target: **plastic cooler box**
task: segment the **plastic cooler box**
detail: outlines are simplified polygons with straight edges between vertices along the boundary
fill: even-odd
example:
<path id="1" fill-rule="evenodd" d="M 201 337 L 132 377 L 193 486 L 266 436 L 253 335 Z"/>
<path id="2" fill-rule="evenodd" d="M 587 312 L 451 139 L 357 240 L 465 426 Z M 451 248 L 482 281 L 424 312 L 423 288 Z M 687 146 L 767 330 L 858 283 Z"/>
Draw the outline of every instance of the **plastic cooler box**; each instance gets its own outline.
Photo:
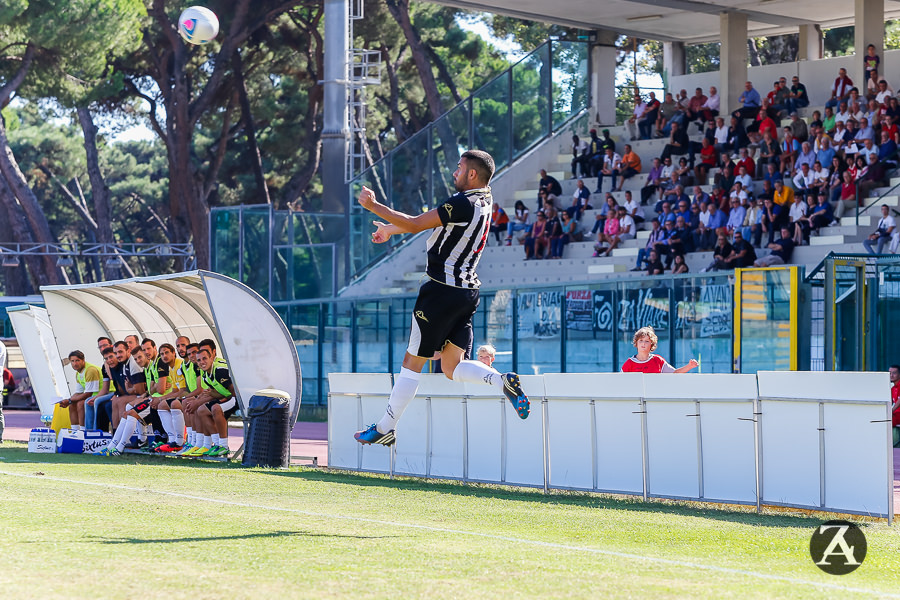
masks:
<path id="1" fill-rule="evenodd" d="M 57 438 L 57 451 L 60 453 L 82 453 L 84 444 L 84 432 L 80 431 L 74 431 L 70 429 L 62 429 Z"/>
<path id="2" fill-rule="evenodd" d="M 100 430 L 88 430 L 83 432 L 84 436 L 82 453 L 87 454 L 92 454 L 99 451 L 108 446 L 113 436 L 107 432 Z"/>
<path id="3" fill-rule="evenodd" d="M 50 428 L 35 428 L 30 431 L 28 445 L 28 452 L 33 453 L 55 453 L 57 448 L 56 441 L 56 432 Z"/>

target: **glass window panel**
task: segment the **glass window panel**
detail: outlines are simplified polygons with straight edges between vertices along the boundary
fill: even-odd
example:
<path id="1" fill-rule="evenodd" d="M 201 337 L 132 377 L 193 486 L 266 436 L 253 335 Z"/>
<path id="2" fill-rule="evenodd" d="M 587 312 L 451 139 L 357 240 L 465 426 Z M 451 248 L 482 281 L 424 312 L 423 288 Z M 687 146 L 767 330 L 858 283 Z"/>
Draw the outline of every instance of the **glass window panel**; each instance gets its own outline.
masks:
<path id="1" fill-rule="evenodd" d="M 320 304 L 290 306 L 289 319 L 286 321 L 295 343 L 300 361 L 303 381 L 302 390 L 302 403 L 310 403 L 314 404 L 327 401 L 327 392 L 320 395 L 319 366 L 319 320 Z"/>
<path id="2" fill-rule="evenodd" d="M 551 372 L 561 372 L 561 328 L 562 320 L 561 309 L 562 299 L 565 293 L 563 289 L 537 289 L 535 290 L 519 290 L 515 297 L 517 314 L 517 337 L 518 369 L 521 374 L 541 374 Z"/>
<path id="3" fill-rule="evenodd" d="M 628 282 L 620 284 L 619 304 L 616 316 L 618 360 L 615 370 L 620 371 L 623 363 L 637 352 L 632 342 L 634 334 L 639 328 L 652 325 L 659 340 L 657 349 L 653 351 L 672 363 L 673 359 L 670 352 L 669 341 L 670 301 L 669 296 L 671 280 L 653 278 L 635 283 Z"/>
<path id="4" fill-rule="evenodd" d="M 434 184 L 432 203 L 437 203 L 456 192 L 452 176 L 461 154 L 469 148 L 469 128 L 470 122 L 469 107 L 466 102 L 457 106 L 435 122 L 432 132 L 433 163 L 433 180 Z"/>
<path id="5" fill-rule="evenodd" d="M 271 249 L 269 233 L 270 217 L 270 209 L 250 209 L 244 208 L 242 222 L 243 250 L 243 283 L 249 286 L 265 298 L 269 298 L 270 253 Z"/>
<path id="6" fill-rule="evenodd" d="M 293 225 L 293 234 L 292 243 L 296 245 L 338 242 L 344 239 L 345 233 L 345 215 L 335 215 L 304 213 L 292 213 Z"/>
<path id="7" fill-rule="evenodd" d="M 484 314 L 480 335 L 475 335 L 475 343 L 479 345 L 487 342 L 496 348 L 496 359 L 493 367 L 502 372 L 507 372 L 513 370 L 513 333 L 512 329 L 513 317 L 512 309 L 513 305 L 513 290 L 498 290 L 491 293 L 482 293 L 480 300 L 479 311 Z"/>
<path id="8" fill-rule="evenodd" d="M 709 373 L 732 373 L 733 287 L 727 274 L 713 277 L 697 277 L 677 278 L 673 280 L 675 310 L 675 354 L 669 361 L 676 367 L 684 366 L 693 357 L 702 363 L 696 372 Z"/>
<path id="9" fill-rule="evenodd" d="M 355 274 L 386 254 L 389 248 L 386 244 L 372 244 L 371 235 L 375 229 L 372 223 L 373 219 L 371 214 L 360 207 L 357 200 L 363 186 L 368 187 L 374 191 L 379 202 L 385 204 L 390 204 L 387 195 L 389 184 L 386 172 L 386 165 L 384 160 L 371 167 L 349 183 L 348 189 L 350 196 L 350 265 L 351 274 Z"/>
<path id="10" fill-rule="evenodd" d="M 292 254 L 291 248 L 273 248 L 273 260 L 272 279 L 273 285 L 271 301 L 276 302 L 282 302 L 294 299 L 292 292 L 293 281 L 292 278 L 293 275 Z"/>
<path id="11" fill-rule="evenodd" d="M 357 372 L 365 372 L 384 373 L 387 369 L 387 348 L 390 341 L 390 331 L 388 325 L 388 314 L 391 304 L 387 301 L 367 301 L 356 303 L 356 322 L 358 346 L 357 353 Z"/>
<path id="12" fill-rule="evenodd" d="M 322 342 L 322 363 L 323 381 L 319 384 L 327 391 L 327 373 L 347 373 L 352 372 L 352 352 L 353 348 L 352 339 L 352 302 L 336 302 L 323 305 L 325 326 Z"/>
<path id="13" fill-rule="evenodd" d="M 613 372 L 619 370 L 613 362 L 614 285 L 590 286 L 567 288 L 565 296 L 566 358 L 566 372 L 579 373 Z"/>
<path id="14" fill-rule="evenodd" d="M 392 346 L 392 359 L 390 367 L 390 372 L 395 373 L 399 372 L 409 341 L 413 308 L 415 303 L 415 297 L 402 297 L 392 299 L 391 303 L 392 319 L 392 326 L 390 342 Z M 385 359 L 389 358 L 385 355 Z"/>
<path id="15" fill-rule="evenodd" d="M 895 332 L 900 331 L 900 265 L 879 265 L 876 321 L 875 332 Z M 900 355 L 897 351 L 895 338 L 891 335 L 882 335 L 876 334 L 877 363 L 873 366 L 874 370 L 887 371 L 890 366 L 900 362 Z"/>
<path id="16" fill-rule="evenodd" d="M 748 271 L 742 272 L 741 289 L 741 349 L 740 356 L 742 373 L 755 373 L 760 370 L 790 370 L 790 269 L 778 269 L 773 270 Z"/>
<path id="17" fill-rule="evenodd" d="M 545 44 L 513 66 L 512 72 L 513 148 L 513 157 L 516 157 L 550 133 L 550 116 L 549 112 L 550 92 L 550 81 L 549 44 Z"/>
<path id="18" fill-rule="evenodd" d="M 316 246 L 299 246 L 291 249 L 292 266 L 291 287 L 293 299 L 305 299 L 320 298 L 332 296 L 337 292 L 334 288 L 336 276 L 335 247 L 331 245 L 320 245 Z"/>
<path id="19" fill-rule="evenodd" d="M 576 114 L 587 107 L 588 99 L 588 84 L 590 80 L 588 72 L 588 47 L 586 43 L 566 41 L 551 41 L 552 48 L 553 124 L 554 131 Z"/>
<path id="20" fill-rule="evenodd" d="M 404 144 L 394 150 L 389 157 L 391 162 L 391 189 L 390 204 L 394 209 L 407 214 L 416 215 L 431 209 L 432 204 L 430 184 L 429 145 L 429 132 L 427 128 L 408 139 Z"/>
<path id="21" fill-rule="evenodd" d="M 273 211 L 273 224 L 272 239 L 274 245 L 285 245 L 290 243 L 290 225 L 291 213 L 288 211 Z"/>
<path id="22" fill-rule="evenodd" d="M 473 96 L 474 146 L 491 154 L 498 169 L 509 164 L 511 157 L 509 89 L 510 83 L 510 71 L 506 71 L 495 79 L 477 91 Z"/>
<path id="23" fill-rule="evenodd" d="M 213 212 L 213 250 L 211 258 L 211 266 L 212 270 L 235 279 L 239 278 L 240 221 L 239 208 L 215 208 Z"/>

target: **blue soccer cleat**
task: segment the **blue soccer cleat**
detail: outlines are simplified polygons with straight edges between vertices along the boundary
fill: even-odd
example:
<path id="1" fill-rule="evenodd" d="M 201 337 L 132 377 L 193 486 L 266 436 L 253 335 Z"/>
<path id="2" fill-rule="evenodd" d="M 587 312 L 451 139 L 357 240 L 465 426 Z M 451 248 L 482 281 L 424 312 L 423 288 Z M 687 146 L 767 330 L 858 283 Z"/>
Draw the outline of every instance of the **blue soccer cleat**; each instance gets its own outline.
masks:
<path id="1" fill-rule="evenodd" d="M 500 376 L 503 382 L 504 393 L 521 419 L 527 419 L 530 412 L 530 403 L 520 384 L 518 375 L 513 372 L 509 372 Z"/>
<path id="2" fill-rule="evenodd" d="M 354 434 L 354 438 L 361 444 L 380 444 L 385 446 L 389 446 L 393 445 L 396 439 L 393 429 L 384 434 L 378 432 L 374 423 L 366 429 L 358 432 Z"/>

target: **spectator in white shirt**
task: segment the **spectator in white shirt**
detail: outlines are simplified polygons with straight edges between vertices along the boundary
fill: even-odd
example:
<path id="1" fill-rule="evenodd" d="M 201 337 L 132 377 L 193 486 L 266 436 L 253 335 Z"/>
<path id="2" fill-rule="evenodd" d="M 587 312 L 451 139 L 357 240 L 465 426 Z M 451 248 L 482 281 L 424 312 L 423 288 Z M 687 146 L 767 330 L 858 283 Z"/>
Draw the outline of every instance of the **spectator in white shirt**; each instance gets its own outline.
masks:
<path id="1" fill-rule="evenodd" d="M 866 250 L 871 254 L 882 254 L 885 244 L 890 241 L 889 251 L 892 253 L 896 252 L 900 243 L 900 231 L 898 231 L 894 217 L 890 213 L 890 209 L 888 205 L 882 205 L 881 210 L 882 216 L 878 223 L 877 230 L 862 242 Z M 877 243 L 877 252 L 872 246 L 873 241 Z"/>
<path id="2" fill-rule="evenodd" d="M 839 110 L 835 114 L 835 122 L 838 123 L 845 122 L 850 119 L 852 115 L 848 107 L 848 102 L 842 101 L 839 105 Z"/>
<path id="3" fill-rule="evenodd" d="M 630 138 L 633 141 L 641 138 L 640 137 L 637 128 L 637 120 L 642 117 L 647 107 L 647 105 L 642 99 L 639 93 L 635 93 L 635 97 L 633 114 L 626 123 L 627 128 L 629 132 Z"/>
<path id="4" fill-rule="evenodd" d="M 815 188 L 814 192 L 811 196 L 815 197 L 819 194 L 827 193 L 829 178 L 830 173 L 828 169 L 823 167 L 823 165 L 818 161 L 816 161 L 813 166 L 812 172 L 813 176 L 813 187 Z"/>
<path id="5" fill-rule="evenodd" d="M 632 191 L 625 191 L 625 199 L 624 208 L 626 209 L 626 213 L 634 220 L 635 224 L 639 224 L 645 221 L 645 214 L 643 208 L 637 200 L 632 197 Z"/>
<path id="6" fill-rule="evenodd" d="M 889 98 L 894 95 L 894 91 L 883 78 L 878 83 L 878 90 L 874 97 L 876 101 L 879 105 L 887 105 Z"/>
<path id="7" fill-rule="evenodd" d="M 611 177 L 612 181 L 611 191 L 616 188 L 616 183 L 617 167 L 621 161 L 621 156 L 612 149 L 608 147 L 605 152 L 602 169 L 598 174 L 597 188 L 594 193 L 602 193 L 603 176 Z"/>
<path id="8" fill-rule="evenodd" d="M 739 166 L 739 174 L 735 178 L 735 184 L 741 183 L 741 188 L 744 193 L 744 197 L 753 193 L 753 181 L 745 166 Z"/>
<path id="9" fill-rule="evenodd" d="M 718 116 L 720 109 L 720 99 L 715 86 L 711 86 L 709 90 L 709 95 L 705 103 L 701 107 L 700 116 L 701 122 L 711 121 Z"/>
<path id="10" fill-rule="evenodd" d="M 869 154 L 874 154 L 877 158 L 879 151 L 878 147 L 874 145 L 872 138 L 868 138 L 863 140 L 864 141 L 862 146 L 858 148 L 858 155 L 864 158 L 867 165 L 869 162 Z"/>
<path id="11" fill-rule="evenodd" d="M 796 174 L 792 179 L 795 196 L 802 198 L 805 206 L 805 197 L 816 193 L 814 187 L 815 177 L 808 164 L 804 163 Z"/>

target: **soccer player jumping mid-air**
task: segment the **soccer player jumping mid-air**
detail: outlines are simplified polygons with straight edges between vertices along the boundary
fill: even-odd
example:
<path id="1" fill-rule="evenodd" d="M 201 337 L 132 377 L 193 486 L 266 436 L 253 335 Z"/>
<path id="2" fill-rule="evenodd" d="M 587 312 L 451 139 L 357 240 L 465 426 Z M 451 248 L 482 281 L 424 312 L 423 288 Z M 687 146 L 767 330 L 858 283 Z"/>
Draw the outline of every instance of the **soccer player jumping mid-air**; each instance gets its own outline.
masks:
<path id="1" fill-rule="evenodd" d="M 384 243 L 393 235 L 434 229 L 427 242 L 427 281 L 421 286 L 413 312 L 409 343 L 399 375 L 395 380 L 386 411 L 381 420 L 353 436 L 361 443 L 391 446 L 395 440 L 394 429 L 401 415 L 416 394 L 421 372 L 427 361 L 439 350 L 442 371 L 451 380 L 492 385 L 509 399 L 521 419 L 528 418 L 530 404 L 515 373 L 501 374 L 479 361 L 465 359 L 473 345 L 472 317 L 478 307 L 480 282 L 476 274 L 476 268 L 487 240 L 492 208 L 492 198 L 489 184 L 495 169 L 494 160 L 487 152 L 470 150 L 462 154 L 453 176 L 457 192 L 438 207 L 420 215 L 412 216 L 394 210 L 378 202 L 372 189 L 363 187 L 358 200 L 361 206 L 387 222 L 373 221 L 377 228 L 371 237 L 374 243 Z"/>

